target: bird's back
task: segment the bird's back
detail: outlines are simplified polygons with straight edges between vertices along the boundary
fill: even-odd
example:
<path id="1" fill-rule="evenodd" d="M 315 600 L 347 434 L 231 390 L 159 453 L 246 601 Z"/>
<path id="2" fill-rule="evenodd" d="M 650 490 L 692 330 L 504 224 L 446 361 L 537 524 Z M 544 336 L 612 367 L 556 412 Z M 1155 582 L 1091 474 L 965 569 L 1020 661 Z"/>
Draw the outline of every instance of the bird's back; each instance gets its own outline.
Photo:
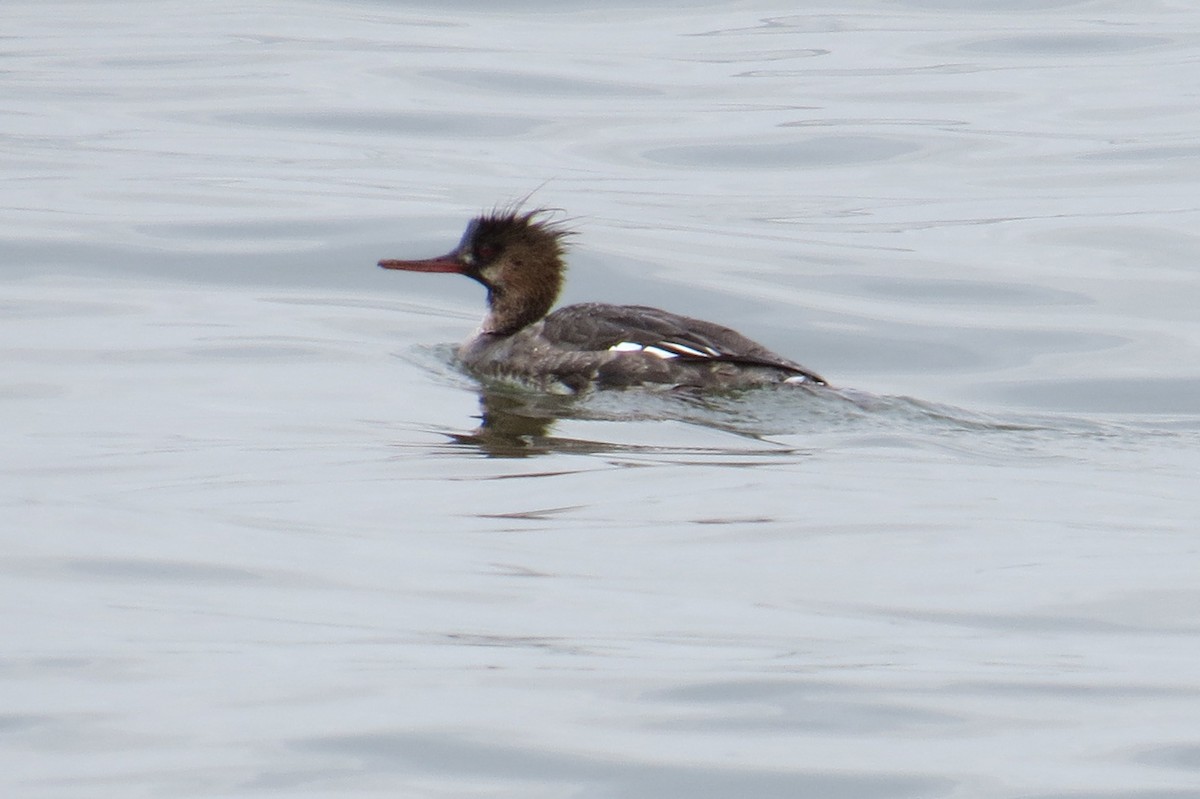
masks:
<path id="1" fill-rule="evenodd" d="M 826 384 L 820 376 L 727 327 L 650 307 L 586 303 L 563 307 L 536 323 L 508 337 L 481 336 L 465 345 L 459 353 L 468 367 L 483 374 L 513 378 L 545 387 L 555 383 L 576 391 L 589 385 L 616 387 L 643 385 L 662 387 L 741 388 L 786 383 Z"/>

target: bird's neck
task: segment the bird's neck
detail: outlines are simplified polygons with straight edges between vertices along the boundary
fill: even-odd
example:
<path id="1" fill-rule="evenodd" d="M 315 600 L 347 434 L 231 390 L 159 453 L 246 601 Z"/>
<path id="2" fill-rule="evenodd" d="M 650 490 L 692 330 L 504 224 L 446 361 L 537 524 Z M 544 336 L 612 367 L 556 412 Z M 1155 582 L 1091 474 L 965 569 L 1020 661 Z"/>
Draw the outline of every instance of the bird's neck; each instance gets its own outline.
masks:
<path id="1" fill-rule="evenodd" d="M 548 280 L 514 286 L 489 286 L 488 301 L 489 310 L 482 323 L 481 332 L 494 335 L 511 335 L 543 318 L 549 312 L 557 298 L 562 279 L 557 274 Z"/>

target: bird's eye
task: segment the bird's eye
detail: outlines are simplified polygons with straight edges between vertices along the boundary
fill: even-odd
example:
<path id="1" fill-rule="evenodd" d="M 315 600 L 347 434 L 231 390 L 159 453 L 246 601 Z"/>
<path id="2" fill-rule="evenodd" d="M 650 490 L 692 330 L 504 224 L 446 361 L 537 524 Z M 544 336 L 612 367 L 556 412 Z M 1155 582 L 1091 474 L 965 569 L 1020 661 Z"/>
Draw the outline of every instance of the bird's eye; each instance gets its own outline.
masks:
<path id="1" fill-rule="evenodd" d="M 494 259 L 499 253 L 499 249 L 496 245 L 484 243 L 476 246 L 474 253 L 477 260 L 484 262 L 488 262 Z"/>

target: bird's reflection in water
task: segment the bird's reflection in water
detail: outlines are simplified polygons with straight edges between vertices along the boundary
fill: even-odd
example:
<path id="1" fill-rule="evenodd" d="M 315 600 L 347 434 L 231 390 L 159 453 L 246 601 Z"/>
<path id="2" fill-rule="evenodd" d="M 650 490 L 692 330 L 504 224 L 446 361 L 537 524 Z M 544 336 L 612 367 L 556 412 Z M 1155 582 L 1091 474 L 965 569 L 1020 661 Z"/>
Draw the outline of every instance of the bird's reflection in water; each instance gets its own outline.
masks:
<path id="1" fill-rule="evenodd" d="M 569 450 L 577 451 L 601 449 L 603 444 L 555 438 L 548 433 L 558 419 L 569 416 L 574 397 L 535 395 L 505 392 L 485 388 L 480 391 L 480 425 L 475 431 L 465 434 L 452 434 L 451 439 L 456 443 L 476 448 L 483 454 L 490 457 L 519 458 Z"/>
<path id="2" fill-rule="evenodd" d="M 591 454 L 606 453 L 658 453 L 710 450 L 711 441 L 697 442 L 695 447 L 676 441 L 670 444 L 640 442 L 644 427 L 625 429 L 626 424 L 643 424 L 670 420 L 736 434 L 752 449 L 759 449 L 760 436 L 742 404 L 731 398 L 733 414 L 711 397 L 695 391 L 643 392 L 615 392 L 575 395 L 544 394 L 503 388 L 481 387 L 480 392 L 480 425 L 473 432 L 448 434 L 456 445 L 471 447 L 487 457 L 518 458 L 557 453 Z M 618 422 L 626 432 L 616 436 L 618 440 L 592 440 L 553 435 L 554 424 L 563 421 Z"/>
<path id="3" fill-rule="evenodd" d="M 673 420 L 724 428 L 707 410 L 707 401 L 702 394 L 694 392 L 668 392 L 657 394 L 617 392 L 575 395 L 548 394 L 485 386 L 480 389 L 480 426 L 469 434 L 449 434 L 454 443 L 471 447 L 488 457 L 517 458 L 557 453 L 594 454 L 598 453 L 663 451 L 660 446 L 628 441 L 599 441 L 552 435 L 553 427 L 558 422 L 568 420 L 599 422 L 639 422 Z"/>

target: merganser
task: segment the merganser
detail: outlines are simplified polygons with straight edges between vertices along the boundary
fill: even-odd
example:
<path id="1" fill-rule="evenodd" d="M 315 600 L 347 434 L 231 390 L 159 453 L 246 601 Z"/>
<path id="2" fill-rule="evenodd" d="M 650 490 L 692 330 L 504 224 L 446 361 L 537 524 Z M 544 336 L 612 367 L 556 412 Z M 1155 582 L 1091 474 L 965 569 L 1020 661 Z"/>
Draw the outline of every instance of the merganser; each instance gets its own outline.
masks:
<path id="1" fill-rule="evenodd" d="M 564 239 L 572 233 L 546 218 L 547 210 L 522 211 L 513 209 L 494 211 L 470 221 L 457 247 L 443 256 L 418 260 L 381 260 L 378 265 L 386 269 L 464 274 L 487 288 L 488 311 L 475 335 L 459 347 L 458 355 L 465 368 L 481 377 L 516 381 L 545 390 L 577 392 L 590 388 L 653 387 L 710 390 L 747 388 L 783 384 L 826 385 L 824 378 L 795 362 L 773 352 L 729 328 L 650 307 L 589 303 L 570 305 L 547 315 L 557 298 L 564 280 Z"/>

